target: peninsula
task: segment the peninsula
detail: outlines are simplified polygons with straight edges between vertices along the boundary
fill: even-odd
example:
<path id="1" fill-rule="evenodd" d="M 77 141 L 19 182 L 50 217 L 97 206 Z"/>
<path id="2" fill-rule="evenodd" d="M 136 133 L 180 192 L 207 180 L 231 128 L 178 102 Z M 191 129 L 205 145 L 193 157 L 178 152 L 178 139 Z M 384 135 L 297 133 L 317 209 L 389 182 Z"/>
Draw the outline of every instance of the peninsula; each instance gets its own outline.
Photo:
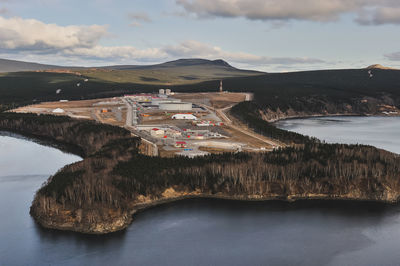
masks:
<path id="1" fill-rule="evenodd" d="M 232 102 L 228 106 L 213 97 L 213 107 L 198 103 L 199 109 L 204 108 L 210 115 L 214 112 L 231 124 L 226 126 L 226 130 L 245 129 L 246 136 L 273 143 L 270 148 L 231 152 L 208 150 L 208 155 L 191 158 L 184 156 L 157 156 L 144 146 L 145 139 L 132 135 L 131 126 L 109 124 L 108 109 L 104 109 L 104 117 L 95 113 L 95 119 L 40 113 L 36 114 L 5 112 L 0 113 L 0 130 L 15 132 L 35 138 L 39 138 L 70 146 L 84 160 L 67 166 L 55 173 L 37 192 L 31 207 L 31 214 L 43 227 L 93 234 L 103 234 L 125 229 L 133 220 L 136 212 L 145 208 L 171 201 L 196 197 L 238 200 L 258 200 L 339 199 L 398 202 L 400 194 L 400 156 L 368 145 L 326 144 L 316 139 L 276 128 L 272 122 L 289 117 L 302 116 L 346 114 L 359 115 L 397 115 L 400 107 L 400 93 L 397 86 L 400 79 L 398 70 L 376 68 L 279 74 L 249 73 L 231 69 L 229 65 L 219 61 L 201 61 L 200 65 L 207 68 L 230 69 L 237 76 L 224 78 L 224 87 L 242 93 L 239 88 L 252 87 L 244 92 L 254 94 L 254 99 Z M 19 90 L 25 90 L 29 94 L 25 82 L 29 80 L 45 85 L 34 103 L 57 100 L 61 96 L 64 103 L 82 97 L 91 99 L 121 95 L 127 92 L 142 92 L 134 89 L 115 90 L 122 84 L 113 81 L 114 77 L 131 70 L 113 70 L 107 73 L 107 81 L 101 81 L 99 72 L 104 70 L 81 70 L 81 75 L 50 72 L 30 72 L 6 75 L 0 78 L 0 83 L 9 84 L 10 75 L 21 75 Z M 199 83 L 191 82 L 169 86 L 175 91 L 189 93 L 181 97 L 187 100 L 191 92 L 198 90 L 205 91 L 209 88 L 218 88 L 220 80 L 212 79 L 205 81 L 203 76 Z M 7 110 L 28 104 L 29 95 L 19 94 L 17 90 L 2 99 L 2 109 Z M 48 94 L 53 85 L 42 82 L 45 75 L 47 80 L 63 77 L 60 96 Z M 166 86 L 147 79 L 141 88 L 154 91 Z M 182 68 L 182 60 L 171 65 L 175 72 Z M 36 105 L 30 105 L 31 110 L 38 110 Z M 83 84 L 78 92 L 75 84 Z M 200 62 L 191 62 L 192 69 Z"/>

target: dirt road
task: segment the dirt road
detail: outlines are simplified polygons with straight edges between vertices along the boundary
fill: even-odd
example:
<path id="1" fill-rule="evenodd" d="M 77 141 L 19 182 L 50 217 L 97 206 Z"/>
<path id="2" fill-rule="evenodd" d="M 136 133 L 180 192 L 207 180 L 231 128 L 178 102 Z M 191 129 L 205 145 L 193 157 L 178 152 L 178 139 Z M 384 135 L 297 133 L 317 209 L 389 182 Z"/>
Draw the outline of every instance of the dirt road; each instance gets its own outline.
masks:
<path id="1" fill-rule="evenodd" d="M 202 104 L 201 106 L 205 108 L 209 111 L 216 114 L 223 121 L 226 126 L 231 128 L 244 134 L 260 141 L 267 144 L 273 148 L 276 148 L 284 146 L 283 145 L 277 141 L 268 138 L 264 136 L 258 134 L 254 132 L 242 125 L 236 125 L 229 117 L 226 113 L 236 104 L 233 104 L 224 108 L 218 109 L 216 109 L 210 106 Z"/>

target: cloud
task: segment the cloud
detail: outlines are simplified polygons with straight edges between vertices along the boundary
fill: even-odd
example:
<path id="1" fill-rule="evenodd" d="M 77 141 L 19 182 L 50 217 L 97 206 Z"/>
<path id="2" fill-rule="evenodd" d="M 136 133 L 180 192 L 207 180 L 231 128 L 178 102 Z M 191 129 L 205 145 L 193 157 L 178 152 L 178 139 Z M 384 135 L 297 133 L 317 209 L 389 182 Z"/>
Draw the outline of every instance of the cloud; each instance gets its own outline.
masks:
<path id="1" fill-rule="evenodd" d="M 148 61 L 157 61 L 164 58 L 166 58 L 169 56 L 163 50 L 158 48 L 138 49 L 134 47 L 130 46 L 117 46 L 109 47 L 97 45 L 89 48 L 77 48 L 66 51 L 63 55 L 67 55 L 84 58 L 96 60 L 103 59 L 109 59 L 114 60 L 118 59 L 123 60 Z"/>
<path id="2" fill-rule="evenodd" d="M 288 65 L 309 64 L 326 63 L 322 60 L 313 58 L 301 57 L 273 57 L 261 56 L 248 53 L 240 52 L 231 52 L 225 51 L 221 48 L 217 46 L 213 46 L 192 40 L 188 40 L 174 46 L 167 46 L 162 50 L 170 56 L 178 58 L 187 57 L 196 57 L 210 59 L 220 58 L 236 63 L 250 65 L 266 65 L 270 64 L 277 65 Z"/>
<path id="3" fill-rule="evenodd" d="M 400 24 L 400 7 L 394 8 L 389 8 L 386 7 L 382 8 L 378 8 L 371 10 L 365 10 L 359 13 L 359 17 L 355 20 L 360 24 L 365 25 L 372 25 L 393 24 Z"/>
<path id="4" fill-rule="evenodd" d="M 59 26 L 55 24 L 46 24 L 40 21 L 33 19 L 24 19 L 16 17 L 12 18 L 5 18 L 0 16 L 0 49 L 13 50 L 21 50 L 43 51 L 50 50 L 62 50 L 71 49 L 79 47 L 91 47 L 107 34 L 107 28 L 104 26 L 95 25 L 89 26 Z"/>
<path id="5" fill-rule="evenodd" d="M 400 52 L 394 52 L 396 53 L 386 54 L 385 57 L 386 58 L 392 61 L 400 61 Z"/>
<path id="6" fill-rule="evenodd" d="M 61 26 L 54 24 L 46 24 L 40 21 L 32 19 L 24 19 L 16 17 L 12 18 L 4 18 L 0 16 L 0 52 L 4 53 L 6 52 L 14 54 L 18 53 L 35 54 L 52 54 L 60 56 L 72 56 L 96 59 L 115 58 L 121 58 L 142 59 L 146 60 L 151 59 L 161 58 L 166 55 L 158 49 L 146 49 L 142 50 L 129 46 L 106 47 L 99 45 L 100 40 L 108 36 L 107 27 L 98 25 L 84 26 L 75 25 L 69 26 Z"/>
<path id="7" fill-rule="evenodd" d="M 141 27 L 142 25 L 142 24 L 136 21 L 132 22 L 129 24 L 129 26 L 134 27 Z"/>
<path id="8" fill-rule="evenodd" d="M 142 25 L 142 23 L 149 23 L 153 21 L 147 13 L 130 13 L 129 12 L 128 17 L 132 22 L 128 25 L 135 27 L 143 26 Z"/>
<path id="9" fill-rule="evenodd" d="M 10 13 L 10 11 L 6 8 L 0 8 L 0 15 L 6 15 Z"/>
<path id="10" fill-rule="evenodd" d="M 350 13 L 356 15 L 356 22 L 363 25 L 376 25 L 390 23 L 400 23 L 400 13 L 396 10 L 400 8 L 400 1 L 396 0 L 176 0 L 176 3 L 180 6 L 187 12 L 195 15 L 198 17 L 244 17 L 251 20 L 276 21 L 277 20 L 299 20 L 325 22 L 338 20 L 341 15 Z"/>
<path id="11" fill-rule="evenodd" d="M 152 21 L 148 14 L 144 13 L 129 13 L 128 16 L 130 19 L 135 20 L 141 21 L 144 22 L 152 22 Z"/>
<path id="12" fill-rule="evenodd" d="M 104 46 L 100 44 L 101 40 L 109 36 L 106 26 L 97 25 L 85 26 L 81 25 L 61 26 L 54 24 L 47 24 L 37 20 L 31 19 L 24 19 L 16 17 L 12 18 L 4 18 L 0 16 L 0 55 L 18 58 L 22 57 L 33 58 L 39 57 L 49 59 L 50 57 L 53 64 L 56 57 L 60 59 L 59 64 L 65 64 L 62 62 L 82 62 L 86 65 L 88 61 L 93 62 L 113 62 L 117 63 L 148 62 L 158 62 L 182 58 L 196 58 L 215 59 L 220 58 L 236 64 L 248 66 L 283 65 L 306 65 L 324 63 L 322 60 L 313 58 L 299 57 L 275 57 L 261 56 L 248 53 L 226 51 L 219 47 L 192 40 L 184 41 L 178 44 L 158 47 L 141 49 L 131 46 Z"/>

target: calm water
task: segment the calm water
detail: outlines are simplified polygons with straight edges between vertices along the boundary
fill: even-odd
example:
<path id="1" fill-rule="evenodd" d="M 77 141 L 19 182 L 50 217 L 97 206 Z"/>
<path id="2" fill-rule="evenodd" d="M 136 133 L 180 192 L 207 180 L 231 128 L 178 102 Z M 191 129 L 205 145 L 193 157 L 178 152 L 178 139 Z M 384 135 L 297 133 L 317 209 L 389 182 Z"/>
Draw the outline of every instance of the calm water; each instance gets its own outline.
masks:
<path id="1" fill-rule="evenodd" d="M 275 124 L 281 128 L 297 132 L 309 136 L 313 136 L 331 143 L 366 144 L 371 145 L 391 151 L 400 154 L 400 117 L 323 117 L 319 118 L 297 119 L 284 120 Z"/>
<path id="2" fill-rule="evenodd" d="M 78 157 L 22 139 L 0 136 L 0 265 L 219 265 L 399 265 L 400 257 L 400 206 L 392 206 L 380 204 L 343 202 L 300 202 L 293 204 L 275 202 L 261 203 L 253 203 L 210 200 L 190 200 L 156 207 L 139 214 L 132 225 L 126 231 L 104 236 L 83 236 L 79 234 L 40 229 L 33 221 L 28 212 L 34 193 L 47 178 L 63 165 L 79 160 Z M 358 136 L 367 139 L 377 140 L 372 132 L 378 126 L 385 129 L 384 143 L 390 142 L 397 143 L 398 150 L 397 130 L 400 126 L 400 119 L 391 119 L 386 126 L 377 120 L 360 118 L 338 118 L 338 123 L 318 121 L 314 122 L 304 121 L 315 130 L 308 133 L 323 132 L 324 125 L 334 128 L 325 135 L 314 135 L 328 140 L 339 132 L 344 140 L 351 142 Z M 306 128 L 297 120 L 289 127 L 297 131 L 296 126 Z M 341 131 L 331 131 L 339 127 L 343 128 Z M 388 136 L 395 136 L 391 140 Z"/>

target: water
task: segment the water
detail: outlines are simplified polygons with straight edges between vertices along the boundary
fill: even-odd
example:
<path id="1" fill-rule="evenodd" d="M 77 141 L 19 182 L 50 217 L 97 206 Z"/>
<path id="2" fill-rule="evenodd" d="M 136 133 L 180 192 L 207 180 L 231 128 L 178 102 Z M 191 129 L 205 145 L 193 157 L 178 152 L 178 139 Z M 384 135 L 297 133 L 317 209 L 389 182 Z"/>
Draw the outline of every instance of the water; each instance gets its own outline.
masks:
<path id="1" fill-rule="evenodd" d="M 313 136 L 331 143 L 364 144 L 371 145 L 400 154 L 400 117 L 317 117 L 319 118 L 296 119 L 283 120 L 276 123 L 277 127 L 310 136 Z"/>
<path id="2" fill-rule="evenodd" d="M 47 178 L 63 165 L 79 160 L 79 157 L 63 153 L 53 148 L 42 146 L 30 141 L 0 135 L 0 265 L 182 265 L 399 265 L 400 257 L 399 249 L 400 241 L 400 207 L 374 203 L 346 202 L 326 202 L 314 201 L 293 203 L 271 202 L 259 203 L 212 200 L 191 200 L 178 202 L 153 208 L 137 215 L 132 225 L 125 231 L 103 236 L 87 236 L 74 233 L 42 229 L 36 225 L 29 215 L 29 209 L 34 193 Z M 339 123 L 304 121 L 317 130 L 308 132 L 323 132 L 324 124 L 334 129 L 338 127 L 342 128 L 340 137 L 350 142 L 358 142 L 358 138 L 376 140 L 372 132 L 377 128 L 369 126 L 370 121 L 375 121 L 381 128 L 385 128 L 385 142 L 398 143 L 396 132 L 400 125 L 400 119 L 389 119 L 386 127 L 379 121 L 369 118 L 367 123 L 364 118 L 335 118 Z M 337 131 L 325 130 L 330 134 L 317 136 L 332 141 L 337 137 Z M 297 127 L 307 128 L 301 126 L 300 120 L 295 120 Z M 386 147 L 398 152 L 398 148 Z M 292 123 L 291 128 L 298 131 Z"/>

